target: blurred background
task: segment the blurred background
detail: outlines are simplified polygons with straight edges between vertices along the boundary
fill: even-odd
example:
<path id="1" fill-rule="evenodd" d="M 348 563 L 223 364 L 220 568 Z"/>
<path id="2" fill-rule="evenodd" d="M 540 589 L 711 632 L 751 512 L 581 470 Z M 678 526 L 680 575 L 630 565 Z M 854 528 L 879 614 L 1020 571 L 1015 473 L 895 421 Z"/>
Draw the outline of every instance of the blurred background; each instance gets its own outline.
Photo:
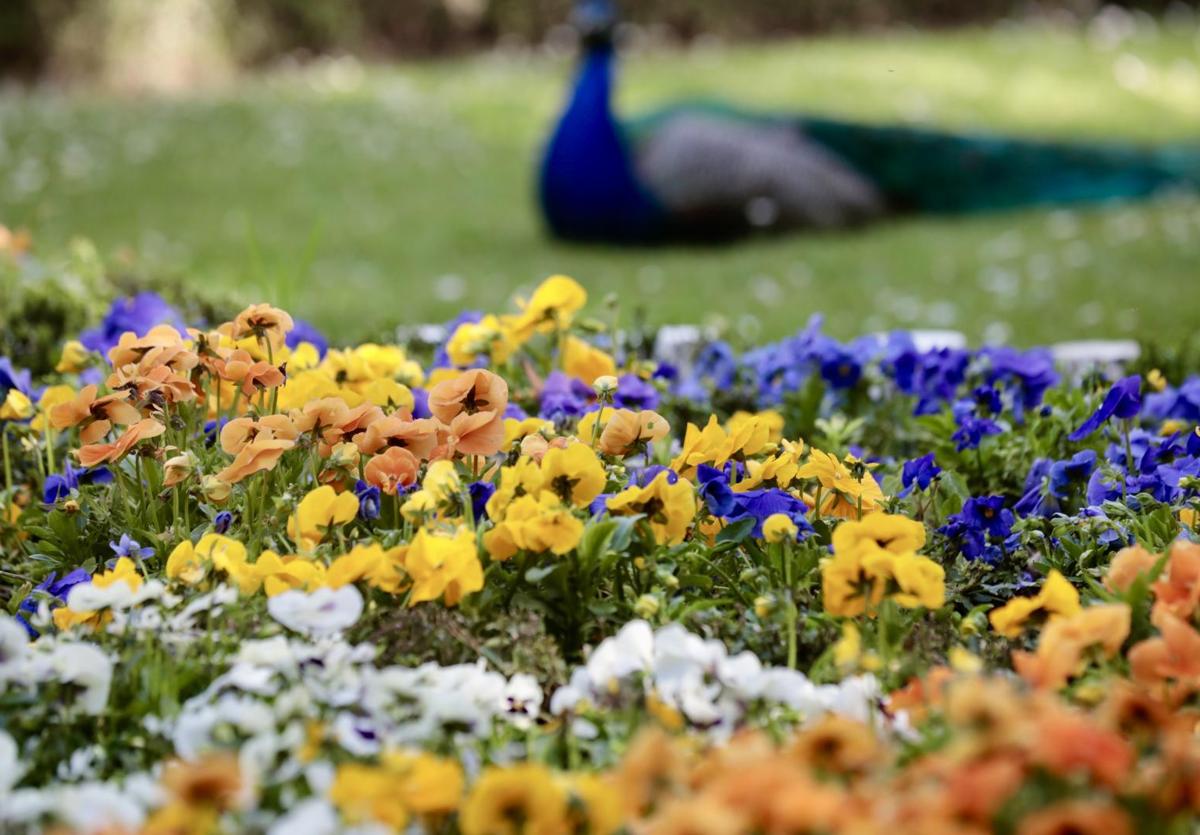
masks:
<path id="1" fill-rule="evenodd" d="M 322 326 L 337 342 L 378 337 L 399 323 L 444 321 L 463 308 L 503 310 L 512 295 L 557 271 L 575 276 L 598 298 L 612 292 L 649 322 L 704 323 L 744 341 L 784 336 L 820 310 L 832 334 L 845 337 L 890 327 L 953 328 L 978 340 L 1030 343 L 1082 336 L 1184 338 L 1200 326 L 1200 199 L 1179 196 L 1123 206 L 1028 211 L 976 217 L 897 219 L 864 231 L 755 238 L 725 247 L 666 247 L 623 250 L 552 242 L 544 233 L 533 199 L 534 165 L 568 89 L 576 51 L 565 0 L 7 0 L 0 7 L 0 225 L 29 231 L 46 285 L 39 292 L 7 281 L 8 317 L 49 302 L 42 296 L 148 286 L 215 305 L 268 299 Z M 1067 139 L 1200 143 L 1200 15 L 1196 3 L 979 0 L 640 0 L 624 4 L 619 108 L 628 114 L 678 97 L 716 97 L 753 107 Z M 57 282 L 63 270 L 81 273 L 85 281 Z"/>

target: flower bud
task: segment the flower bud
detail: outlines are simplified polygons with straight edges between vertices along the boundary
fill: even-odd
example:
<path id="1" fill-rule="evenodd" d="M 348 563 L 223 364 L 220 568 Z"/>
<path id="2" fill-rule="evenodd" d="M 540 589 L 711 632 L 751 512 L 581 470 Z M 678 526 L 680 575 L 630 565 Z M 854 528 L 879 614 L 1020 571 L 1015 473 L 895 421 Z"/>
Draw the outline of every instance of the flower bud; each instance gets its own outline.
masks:
<path id="1" fill-rule="evenodd" d="M 599 396 L 604 397 L 610 396 L 618 390 L 618 381 L 616 377 L 612 375 L 603 375 L 595 378 L 593 382 L 593 388 Z"/>
<path id="2" fill-rule="evenodd" d="M 82 370 L 87 366 L 90 354 L 87 348 L 80 342 L 76 340 L 70 340 L 63 345 L 60 359 L 56 366 L 55 370 L 60 373 L 76 373 Z"/>
<path id="3" fill-rule="evenodd" d="M 795 540 L 798 534 L 798 528 L 791 518 L 781 512 L 769 516 L 763 523 L 763 539 L 769 543 L 780 543 Z"/>
<path id="4" fill-rule="evenodd" d="M 201 492 L 205 499 L 215 504 L 222 504 L 229 499 L 232 491 L 232 485 L 212 475 L 208 475 L 203 477 L 200 488 Z"/>
<path id="5" fill-rule="evenodd" d="M 329 466 L 345 469 L 350 469 L 358 466 L 360 455 L 360 450 L 354 443 L 348 442 L 336 444 L 332 449 L 329 461 Z"/>
<path id="6" fill-rule="evenodd" d="M 660 608 L 660 603 L 657 597 L 651 594 L 642 594 L 634 604 L 634 610 L 637 615 L 642 618 L 650 618 L 657 614 Z"/>

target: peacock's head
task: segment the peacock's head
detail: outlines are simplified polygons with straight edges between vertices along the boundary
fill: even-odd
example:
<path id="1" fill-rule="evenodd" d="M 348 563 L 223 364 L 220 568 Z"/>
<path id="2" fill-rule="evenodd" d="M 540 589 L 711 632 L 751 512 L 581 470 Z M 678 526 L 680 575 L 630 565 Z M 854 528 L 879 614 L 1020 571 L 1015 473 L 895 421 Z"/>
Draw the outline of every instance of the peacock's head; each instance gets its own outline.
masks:
<path id="1" fill-rule="evenodd" d="M 611 45 L 618 20 L 618 13 L 614 0 L 580 0 L 576 3 L 571 22 L 579 32 L 582 43 L 587 48 Z"/>

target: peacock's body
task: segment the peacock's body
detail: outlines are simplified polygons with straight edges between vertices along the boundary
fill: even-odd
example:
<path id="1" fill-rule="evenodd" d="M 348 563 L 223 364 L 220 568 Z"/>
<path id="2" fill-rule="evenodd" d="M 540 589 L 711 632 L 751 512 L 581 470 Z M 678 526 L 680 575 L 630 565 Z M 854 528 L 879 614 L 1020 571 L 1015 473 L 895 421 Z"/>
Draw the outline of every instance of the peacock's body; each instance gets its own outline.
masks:
<path id="1" fill-rule="evenodd" d="M 1200 149 L 1192 147 L 1143 148 L 1113 144 L 1072 144 L 942 132 L 912 127 L 872 126 L 825 118 L 752 113 L 717 103 L 680 104 L 623 124 L 614 117 L 611 104 L 615 56 L 611 35 L 614 14 L 608 0 L 586 0 L 580 14 L 585 54 L 571 98 L 548 144 L 541 168 L 540 200 L 550 230 L 564 238 L 646 243 L 673 238 L 713 238 L 739 234 L 753 229 L 840 228 L 901 212 L 967 213 L 1029 206 L 1143 198 L 1164 189 L 1200 189 Z"/>

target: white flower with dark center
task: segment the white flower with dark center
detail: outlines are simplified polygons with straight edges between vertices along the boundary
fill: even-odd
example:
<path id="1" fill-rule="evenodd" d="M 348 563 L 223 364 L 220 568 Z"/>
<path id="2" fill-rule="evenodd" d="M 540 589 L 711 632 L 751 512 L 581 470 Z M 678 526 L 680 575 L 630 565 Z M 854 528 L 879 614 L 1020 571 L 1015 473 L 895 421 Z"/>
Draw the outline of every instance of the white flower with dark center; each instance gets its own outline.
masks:
<path id="1" fill-rule="evenodd" d="M 0 729 L 0 799 L 7 797 L 12 789 L 20 779 L 23 773 L 18 746 L 12 737 Z"/>
<path id="2" fill-rule="evenodd" d="M 649 624 L 642 620 L 634 620 L 624 625 L 616 635 L 601 642 L 593 651 L 587 661 L 586 668 L 594 687 L 601 691 L 608 689 L 611 685 L 635 673 L 650 670 L 654 660 L 655 636 Z"/>
<path id="3" fill-rule="evenodd" d="M 101 713 L 107 706 L 113 671 L 113 663 L 106 654 L 92 644 L 77 642 L 56 644 L 47 659 L 57 681 L 77 685 L 81 690 L 76 702 L 84 712 L 94 715 Z"/>
<path id="4" fill-rule="evenodd" d="M 9 680 L 18 680 L 29 652 L 29 637 L 24 627 L 14 618 L 4 615 L 0 615 L 0 685 Z"/>
<path id="5" fill-rule="evenodd" d="M 268 602 L 268 610 L 274 619 L 292 631 L 313 635 L 330 635 L 347 629 L 356 622 L 362 613 L 364 605 L 362 595 L 354 585 L 347 585 L 337 589 L 320 588 L 310 593 L 294 590 L 287 591 L 270 598 Z"/>

